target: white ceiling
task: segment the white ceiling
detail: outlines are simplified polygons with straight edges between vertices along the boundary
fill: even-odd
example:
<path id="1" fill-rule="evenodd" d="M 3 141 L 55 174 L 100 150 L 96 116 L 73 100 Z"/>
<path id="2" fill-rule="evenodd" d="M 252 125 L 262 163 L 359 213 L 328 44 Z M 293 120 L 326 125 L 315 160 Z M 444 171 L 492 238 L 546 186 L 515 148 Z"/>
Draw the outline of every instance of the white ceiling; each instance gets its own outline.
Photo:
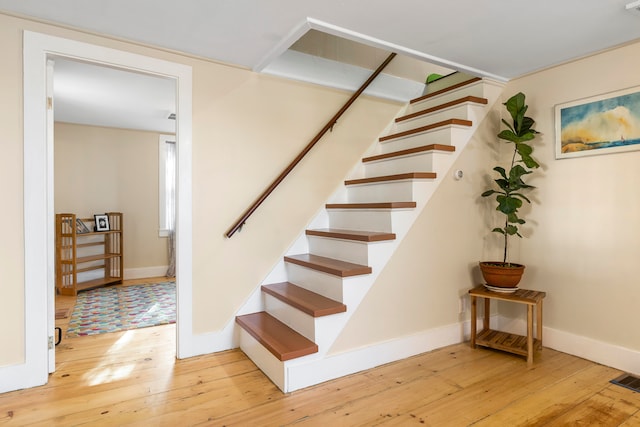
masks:
<path id="1" fill-rule="evenodd" d="M 60 122 L 151 131 L 174 134 L 176 121 L 168 118 L 170 114 L 175 112 L 176 92 L 176 84 L 174 80 L 60 58 L 54 60 L 54 120 Z"/>
<path id="2" fill-rule="evenodd" d="M 106 35 L 191 54 L 260 71 L 274 60 L 308 30 L 314 29 L 477 75 L 505 80 L 640 39 L 640 13 L 625 10 L 625 5 L 632 0 L 476 0 L 439 1 L 419 0 L 270 0 L 185 0 L 180 2 L 165 0 L 19 0 L 0 0 L 0 10 Z"/>
<path id="3" fill-rule="evenodd" d="M 289 46 L 307 28 L 316 27 L 352 38 L 365 39 L 372 43 L 381 43 L 412 54 L 475 70 L 480 73 L 508 79 L 640 38 L 640 15 L 626 11 L 624 6 L 632 0 L 475 0 L 439 1 L 417 0 L 270 0 L 188 0 L 179 2 L 166 0 L 0 0 L 0 10 L 22 14 L 91 31 L 185 52 L 250 68 L 260 67 Z"/>

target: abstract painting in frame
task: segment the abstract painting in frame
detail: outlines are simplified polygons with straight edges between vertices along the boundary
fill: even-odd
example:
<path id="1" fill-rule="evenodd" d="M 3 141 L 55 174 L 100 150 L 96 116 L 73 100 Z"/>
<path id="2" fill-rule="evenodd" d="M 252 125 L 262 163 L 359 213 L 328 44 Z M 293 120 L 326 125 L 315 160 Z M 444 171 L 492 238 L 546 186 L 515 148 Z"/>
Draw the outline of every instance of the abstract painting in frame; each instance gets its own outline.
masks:
<path id="1" fill-rule="evenodd" d="M 555 110 L 555 154 L 557 159 L 640 150 L 640 86 L 562 104 L 556 105 Z"/>

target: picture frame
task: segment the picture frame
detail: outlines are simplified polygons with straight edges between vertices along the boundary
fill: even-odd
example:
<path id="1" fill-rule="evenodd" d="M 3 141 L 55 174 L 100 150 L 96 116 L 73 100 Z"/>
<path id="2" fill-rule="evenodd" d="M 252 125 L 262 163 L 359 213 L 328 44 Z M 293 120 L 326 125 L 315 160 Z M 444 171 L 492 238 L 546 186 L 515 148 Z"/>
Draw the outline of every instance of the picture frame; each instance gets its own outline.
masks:
<path id="1" fill-rule="evenodd" d="M 88 233 L 91 231 L 90 230 L 87 226 L 80 218 L 76 218 L 76 233 L 79 234 L 83 234 Z"/>
<path id="2" fill-rule="evenodd" d="M 555 158 L 560 159 L 626 152 L 640 150 L 640 86 L 594 96 L 561 104 L 555 105 Z"/>
<path id="3" fill-rule="evenodd" d="M 98 232 L 110 231 L 109 219 L 108 215 L 104 214 L 96 214 L 95 216 L 94 214 L 95 226 L 95 230 Z"/>

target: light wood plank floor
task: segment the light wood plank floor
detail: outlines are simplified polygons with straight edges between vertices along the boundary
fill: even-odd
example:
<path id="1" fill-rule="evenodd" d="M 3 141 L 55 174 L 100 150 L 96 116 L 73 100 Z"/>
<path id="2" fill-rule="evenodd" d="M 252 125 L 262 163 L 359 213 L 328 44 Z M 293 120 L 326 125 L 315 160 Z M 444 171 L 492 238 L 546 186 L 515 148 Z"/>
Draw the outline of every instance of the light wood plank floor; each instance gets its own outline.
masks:
<path id="1" fill-rule="evenodd" d="M 280 426 L 293 425 L 316 426 L 577 426 L 640 426 L 640 394 L 609 383 L 620 371 L 545 348 L 529 370 L 524 358 L 485 349 L 472 350 L 465 344 L 451 346 L 288 394 L 281 393 L 241 351 L 235 350 L 175 361 L 175 324 L 155 327 L 94 336 L 64 339 L 57 349 L 57 369 L 45 386 L 0 395 L 0 425 L 92 425 L 186 426 L 197 425 L 226 426 Z"/>

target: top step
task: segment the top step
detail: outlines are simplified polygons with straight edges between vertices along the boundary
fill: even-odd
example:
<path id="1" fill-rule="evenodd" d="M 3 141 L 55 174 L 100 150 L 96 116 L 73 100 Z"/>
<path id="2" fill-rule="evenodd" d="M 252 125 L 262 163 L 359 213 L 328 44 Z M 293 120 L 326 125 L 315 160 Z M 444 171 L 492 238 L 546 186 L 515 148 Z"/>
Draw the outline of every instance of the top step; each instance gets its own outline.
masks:
<path id="1" fill-rule="evenodd" d="M 418 103 L 442 94 L 479 81 L 483 79 L 475 77 L 464 81 L 445 88 L 440 90 L 435 91 L 414 99 L 410 101 L 410 104 Z"/>

